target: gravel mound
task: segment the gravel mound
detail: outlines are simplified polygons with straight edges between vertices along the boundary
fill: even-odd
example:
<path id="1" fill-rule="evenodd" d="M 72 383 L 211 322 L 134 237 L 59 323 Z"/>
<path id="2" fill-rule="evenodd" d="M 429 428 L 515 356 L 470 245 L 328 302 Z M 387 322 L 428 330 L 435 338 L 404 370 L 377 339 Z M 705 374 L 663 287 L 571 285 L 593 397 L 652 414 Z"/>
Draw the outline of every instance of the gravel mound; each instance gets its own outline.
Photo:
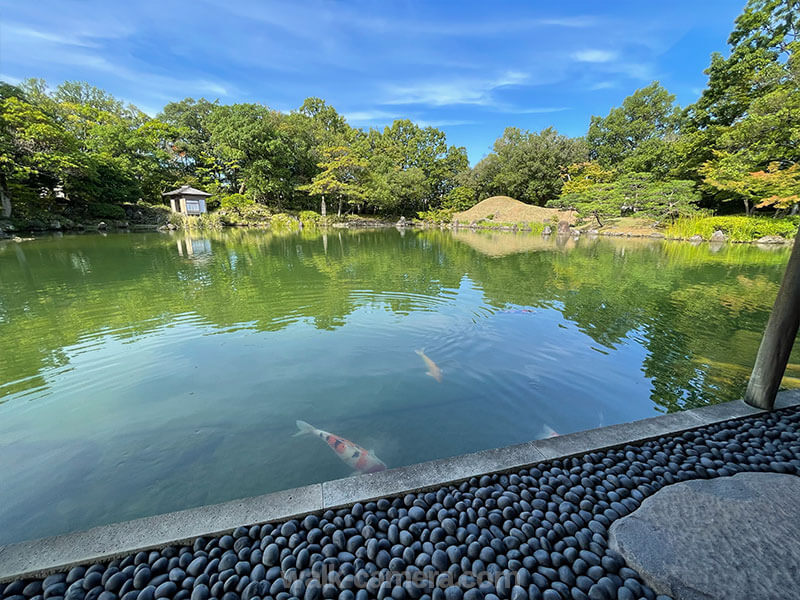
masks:
<path id="1" fill-rule="evenodd" d="M 454 215 L 453 219 L 463 223 L 469 223 L 483 219 L 490 219 L 499 223 L 544 223 L 551 224 L 554 216 L 560 221 L 567 221 L 573 224 L 576 220 L 576 213 L 572 211 L 565 211 L 526 204 L 507 196 L 494 196 L 484 200 L 467 210 Z"/>

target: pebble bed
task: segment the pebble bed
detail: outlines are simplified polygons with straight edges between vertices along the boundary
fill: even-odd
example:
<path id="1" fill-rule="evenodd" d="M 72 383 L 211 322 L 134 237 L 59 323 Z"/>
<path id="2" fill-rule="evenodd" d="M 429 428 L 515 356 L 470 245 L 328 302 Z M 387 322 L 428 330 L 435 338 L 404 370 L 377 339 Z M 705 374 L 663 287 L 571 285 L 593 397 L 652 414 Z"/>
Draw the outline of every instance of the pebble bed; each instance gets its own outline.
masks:
<path id="1" fill-rule="evenodd" d="M 309 600 L 570 600 L 666 600 L 668 596 L 657 596 L 607 543 L 611 522 L 637 509 L 643 500 L 669 483 L 753 471 L 800 474 L 800 407 L 713 425 L 632 445 L 544 462 L 512 473 L 481 476 L 433 491 L 382 499 L 279 523 L 240 527 L 228 535 L 195 539 L 190 546 L 171 546 L 158 551 L 145 551 L 106 563 L 81 566 L 40 579 L 18 580 L 0 585 L 1 600 L 283 600 L 298 599 Z M 386 578 L 389 573 L 405 573 L 405 580 Z"/>

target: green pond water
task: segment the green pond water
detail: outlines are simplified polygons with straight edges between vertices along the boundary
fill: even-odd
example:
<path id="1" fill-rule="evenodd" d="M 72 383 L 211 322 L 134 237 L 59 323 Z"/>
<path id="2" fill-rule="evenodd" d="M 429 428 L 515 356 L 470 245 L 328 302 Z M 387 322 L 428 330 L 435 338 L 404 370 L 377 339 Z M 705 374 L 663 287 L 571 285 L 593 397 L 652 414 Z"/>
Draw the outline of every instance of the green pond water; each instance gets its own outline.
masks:
<path id="1" fill-rule="evenodd" d="M 318 437 L 292 437 L 298 418 L 362 445 L 392 467 L 616 423 L 741 397 L 789 252 L 730 244 L 719 247 L 653 240 L 586 239 L 562 241 L 526 234 L 423 231 L 336 231 L 283 235 L 237 229 L 212 234 L 154 233 L 68 235 L 0 246 L 0 544 L 349 476 L 353 472 Z M 426 365 L 414 350 L 421 349 L 441 368 L 441 382 L 426 375 Z M 796 351 L 784 384 L 792 385 L 800 375 Z"/>

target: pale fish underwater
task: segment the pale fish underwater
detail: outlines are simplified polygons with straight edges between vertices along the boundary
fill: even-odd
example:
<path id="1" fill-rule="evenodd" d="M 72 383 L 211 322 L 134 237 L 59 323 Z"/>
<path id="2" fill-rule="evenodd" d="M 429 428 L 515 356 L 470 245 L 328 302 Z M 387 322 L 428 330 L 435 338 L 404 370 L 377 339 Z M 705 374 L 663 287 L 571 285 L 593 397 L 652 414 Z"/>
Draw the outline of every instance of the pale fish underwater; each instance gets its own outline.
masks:
<path id="1" fill-rule="evenodd" d="M 442 379 L 442 371 L 434 361 L 425 354 L 423 350 L 419 349 L 415 351 L 423 360 L 427 368 L 426 374 L 430 376 L 437 381 L 441 383 Z"/>
<path id="2" fill-rule="evenodd" d="M 298 430 L 294 435 L 295 437 L 306 434 L 312 434 L 324 440 L 340 459 L 359 473 L 372 473 L 386 470 L 386 466 L 375 454 L 348 440 L 336 435 L 316 428 L 304 421 L 298 419 L 296 423 Z"/>
<path id="3" fill-rule="evenodd" d="M 549 438 L 558 437 L 560 434 L 551 427 L 549 425 L 545 424 L 543 427 L 545 435 L 545 437 Z"/>

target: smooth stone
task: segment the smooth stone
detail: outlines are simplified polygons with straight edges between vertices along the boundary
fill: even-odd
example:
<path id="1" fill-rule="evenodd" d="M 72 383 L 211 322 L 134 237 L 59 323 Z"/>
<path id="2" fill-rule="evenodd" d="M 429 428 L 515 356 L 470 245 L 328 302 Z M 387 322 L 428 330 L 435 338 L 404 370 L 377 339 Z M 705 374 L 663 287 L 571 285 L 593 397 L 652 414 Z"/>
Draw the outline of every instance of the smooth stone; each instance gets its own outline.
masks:
<path id="1" fill-rule="evenodd" d="M 188 574 L 196 577 L 202 573 L 208 563 L 208 559 L 203 556 L 199 556 L 190 562 L 186 568 L 186 571 Z"/>
<path id="2" fill-rule="evenodd" d="M 195 587 L 192 591 L 191 596 L 191 600 L 207 600 L 210 596 L 210 592 L 208 586 L 202 584 Z"/>
<path id="3" fill-rule="evenodd" d="M 748 472 L 731 476 L 687 481 L 664 487 L 643 501 L 639 509 L 615 522 L 610 529 L 609 543 L 656 593 L 667 595 L 677 600 L 701 599 L 748 600 L 755 598 L 795 598 L 800 587 L 800 521 L 797 515 L 797 499 L 800 495 L 800 477 L 774 473 Z"/>
<path id="4" fill-rule="evenodd" d="M 155 593 L 155 598 L 170 598 L 175 595 L 178 589 L 176 584 L 171 581 L 165 581 L 156 588 Z"/>

